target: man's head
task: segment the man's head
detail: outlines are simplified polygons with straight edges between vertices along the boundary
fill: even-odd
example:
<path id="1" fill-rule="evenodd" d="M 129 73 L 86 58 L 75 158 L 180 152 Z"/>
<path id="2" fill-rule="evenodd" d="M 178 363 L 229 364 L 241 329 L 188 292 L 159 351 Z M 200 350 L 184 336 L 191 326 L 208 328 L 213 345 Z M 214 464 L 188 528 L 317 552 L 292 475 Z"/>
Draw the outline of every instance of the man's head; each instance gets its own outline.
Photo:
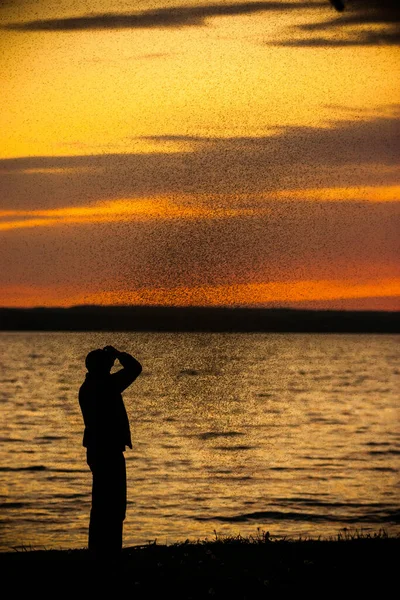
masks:
<path id="1" fill-rule="evenodd" d="M 92 351 L 86 356 L 85 363 L 87 369 L 89 373 L 97 375 L 102 375 L 109 374 L 115 360 L 115 356 L 111 353 L 106 350 L 101 349 L 97 349 Z"/>

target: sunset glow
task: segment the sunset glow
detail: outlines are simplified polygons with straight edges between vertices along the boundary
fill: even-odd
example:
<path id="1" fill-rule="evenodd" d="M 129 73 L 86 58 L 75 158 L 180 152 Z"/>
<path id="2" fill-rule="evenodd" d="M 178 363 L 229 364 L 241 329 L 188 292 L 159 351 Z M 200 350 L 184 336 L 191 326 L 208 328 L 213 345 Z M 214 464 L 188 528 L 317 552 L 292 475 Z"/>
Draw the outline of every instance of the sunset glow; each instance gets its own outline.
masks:
<path id="1" fill-rule="evenodd" d="M 336 13 L 329 0 L 274 2 L 147 0 L 132 5 L 116 0 L 93 0 L 82 7 L 64 1 L 30 0 L 23 3 L 5 3 L 0 6 L 0 74 L 2 82 L 2 110 L 0 114 L 0 196 L 1 306 L 70 306 L 78 304 L 247 305 L 299 305 L 305 302 L 350 302 L 375 307 L 386 297 L 388 310 L 397 310 L 400 295 L 399 184 L 400 52 L 392 20 L 375 8 L 371 19 L 367 4 L 349 2 L 344 13 Z"/>
<path id="2" fill-rule="evenodd" d="M 76 294 L 73 289 L 57 288 L 56 286 L 34 289 L 22 286 L 6 288 L 3 292 L 7 300 L 7 306 L 14 307 L 56 306 L 63 306 L 91 304 L 104 305 L 143 305 L 212 306 L 277 306 L 289 303 L 319 302 L 330 301 L 393 297 L 393 309 L 399 309 L 399 303 L 394 300 L 400 289 L 400 279 L 348 283 L 348 281 L 300 281 L 212 286 L 168 288 L 144 288 L 133 291 L 101 291 L 90 294 Z M 64 297 L 68 297 L 68 302 L 64 304 Z"/>
<path id="3" fill-rule="evenodd" d="M 131 220 L 147 220 L 158 219 L 162 220 L 177 219 L 200 219 L 227 218 L 254 214 L 255 210 L 247 209 L 214 209 L 198 206 L 186 206 L 170 203 L 168 199 L 140 200 L 120 200 L 98 204 L 94 206 L 65 208 L 42 211 L 0 211 L 0 230 L 29 227 L 50 226 L 58 226 L 68 224 L 74 224 L 78 225 Z M 24 216 L 27 220 L 19 220 Z M 265 208 L 260 210 L 265 213 Z M 7 219 L 1 222 L 2 218 Z"/>

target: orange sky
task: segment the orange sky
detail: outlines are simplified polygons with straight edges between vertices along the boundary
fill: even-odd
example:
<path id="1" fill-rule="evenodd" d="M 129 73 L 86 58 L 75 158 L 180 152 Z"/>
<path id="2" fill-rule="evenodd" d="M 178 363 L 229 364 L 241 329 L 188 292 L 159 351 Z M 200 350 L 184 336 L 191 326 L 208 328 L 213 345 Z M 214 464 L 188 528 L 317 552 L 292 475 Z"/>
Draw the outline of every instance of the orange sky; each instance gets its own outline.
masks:
<path id="1" fill-rule="evenodd" d="M 337 14 L 328 1 L 257 2 L 146 0 L 131 5 L 123 1 L 94 0 L 83 5 L 63 1 L 28 0 L 0 5 L 0 75 L 2 82 L 2 110 L 0 114 L 0 196 L 1 306 L 73 305 L 81 303 L 207 305 L 299 305 L 399 309 L 399 175 L 400 55 L 394 22 L 400 13 L 390 0 L 378 5 L 371 0 L 349 0 L 345 11 Z"/>

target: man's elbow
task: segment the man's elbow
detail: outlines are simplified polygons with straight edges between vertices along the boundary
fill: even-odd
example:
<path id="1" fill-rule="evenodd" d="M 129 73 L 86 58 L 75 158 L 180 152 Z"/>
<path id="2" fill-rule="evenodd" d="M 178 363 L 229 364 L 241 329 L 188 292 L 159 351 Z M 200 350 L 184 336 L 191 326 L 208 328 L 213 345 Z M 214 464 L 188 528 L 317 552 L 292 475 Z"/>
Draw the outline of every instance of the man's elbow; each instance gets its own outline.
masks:
<path id="1" fill-rule="evenodd" d="M 138 377 L 141 373 L 143 369 L 141 364 L 137 361 L 137 363 L 135 367 L 136 377 Z"/>
<path id="2" fill-rule="evenodd" d="M 142 370 L 142 367 L 138 360 L 131 355 L 127 353 L 120 353 L 119 358 L 119 360 L 124 369 L 130 372 L 140 374 Z"/>
<path id="3" fill-rule="evenodd" d="M 141 373 L 142 371 L 142 365 L 135 359 L 134 358 L 132 362 L 129 366 L 125 367 L 129 372 L 135 380 Z"/>

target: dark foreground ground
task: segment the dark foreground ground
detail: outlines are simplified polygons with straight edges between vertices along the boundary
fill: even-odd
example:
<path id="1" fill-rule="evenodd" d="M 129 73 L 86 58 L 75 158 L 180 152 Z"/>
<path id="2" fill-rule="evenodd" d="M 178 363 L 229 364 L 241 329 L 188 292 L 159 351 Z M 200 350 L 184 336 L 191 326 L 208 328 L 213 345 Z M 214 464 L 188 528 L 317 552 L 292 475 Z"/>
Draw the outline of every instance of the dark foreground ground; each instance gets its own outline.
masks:
<path id="1" fill-rule="evenodd" d="M 113 565 L 108 561 L 103 564 L 93 561 L 86 550 L 31 550 L 0 553 L 2 589 L 9 585 L 8 598 L 24 595 L 58 598 L 68 595 L 89 598 L 93 596 L 115 598 L 121 595 L 125 598 L 170 598 L 178 599 L 221 598 L 250 599 L 257 598 L 310 596 L 325 598 L 335 596 L 357 598 L 370 597 L 387 598 L 394 597 L 399 578 L 400 537 L 390 537 L 381 534 L 372 536 L 340 536 L 333 540 L 274 540 L 265 535 L 252 539 L 239 538 L 162 546 L 155 544 L 124 549 L 119 564 Z"/>

